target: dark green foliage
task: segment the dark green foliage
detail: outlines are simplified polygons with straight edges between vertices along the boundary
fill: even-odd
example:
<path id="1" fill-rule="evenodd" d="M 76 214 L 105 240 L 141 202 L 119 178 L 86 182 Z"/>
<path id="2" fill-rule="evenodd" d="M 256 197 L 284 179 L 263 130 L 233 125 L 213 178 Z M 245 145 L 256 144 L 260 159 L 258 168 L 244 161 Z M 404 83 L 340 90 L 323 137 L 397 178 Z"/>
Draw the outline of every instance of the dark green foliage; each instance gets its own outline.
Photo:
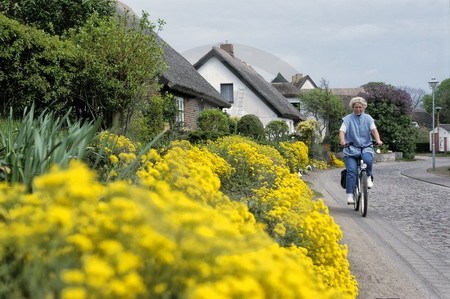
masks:
<path id="1" fill-rule="evenodd" d="M 411 112 L 412 112 L 411 97 L 407 92 L 388 85 L 378 83 L 363 85 L 367 94 L 362 95 L 367 101 L 368 105 L 366 112 L 374 118 L 381 138 L 386 145 L 393 151 L 403 152 L 403 157 L 407 159 L 413 159 L 415 154 L 416 133 L 415 128 L 411 125 L 412 121 Z"/>
<path id="2" fill-rule="evenodd" d="M 14 118 L 20 118 L 22 111 L 33 104 L 37 114 L 47 108 L 57 115 L 63 115 L 71 108 L 71 119 L 104 120 L 103 128 L 113 128 L 116 133 L 126 135 L 133 119 L 139 118 L 141 112 L 149 109 L 148 95 L 157 93 L 159 89 L 158 78 L 165 68 L 161 46 L 152 34 L 148 34 L 155 27 L 144 14 L 140 20 L 125 16 L 114 18 L 101 18 L 95 14 L 79 30 L 70 32 L 70 38 L 64 41 L 28 26 L 22 25 L 0 14 L 0 89 L 2 90 L 0 102 L 0 115 L 5 118 L 9 112 L 9 107 L 14 107 Z"/>
<path id="3" fill-rule="evenodd" d="M 147 143 L 154 140 L 155 137 L 165 130 L 165 134 L 160 138 L 154 142 L 155 146 L 163 146 L 170 143 L 170 141 L 180 139 L 179 135 L 185 134 L 181 129 L 182 124 L 177 122 L 176 118 L 178 114 L 178 105 L 173 95 L 167 94 L 158 94 L 149 99 L 147 107 L 141 111 L 137 111 L 131 120 L 129 128 L 128 137 L 141 143 Z"/>
<path id="4" fill-rule="evenodd" d="M 197 130 L 189 133 L 186 139 L 193 144 L 197 144 L 204 143 L 209 140 L 215 141 L 219 138 L 230 135 L 229 134 L 229 133 L 214 131 L 205 131 Z"/>
<path id="5" fill-rule="evenodd" d="M 416 143 L 416 152 L 419 153 L 429 153 L 430 151 L 430 143 L 428 142 L 423 142 L 419 143 Z"/>
<path id="6" fill-rule="evenodd" d="M 228 119 L 229 131 L 232 134 L 237 135 L 237 120 L 238 119 L 229 117 Z"/>
<path id="7" fill-rule="evenodd" d="M 257 116 L 252 114 L 247 114 L 249 115 L 245 115 L 238 121 L 237 126 L 237 130 L 238 134 L 255 139 L 255 140 L 259 140 L 264 138 L 265 131 L 264 130 L 264 126 L 261 121 Z"/>
<path id="8" fill-rule="evenodd" d="M 110 128 L 117 124 L 120 129 L 117 133 L 126 135 L 132 118 L 135 114 L 148 108 L 148 95 L 154 94 L 159 90 L 158 79 L 161 73 L 167 68 L 163 58 L 162 46 L 152 33 L 156 26 L 148 20 L 148 15 L 144 14 L 140 19 L 126 15 L 115 18 L 101 18 L 94 13 L 84 25 L 77 30 L 71 30 L 68 38 L 79 47 L 79 55 L 84 67 L 79 71 L 77 85 L 74 91 L 77 100 L 72 104 L 78 106 L 73 110 L 79 113 L 78 117 L 93 119 L 104 117 L 104 128 Z"/>
<path id="9" fill-rule="evenodd" d="M 43 30 L 48 33 L 60 35 L 67 30 L 71 28 L 75 28 L 83 25 L 92 13 L 96 12 L 102 16 L 112 16 L 115 11 L 115 1 L 111 0 L 80 1 L 68 0 L 60 0 L 56 1 L 48 0 L 0 0 L 0 11 L 9 18 L 14 19 L 24 24 Z"/>
<path id="10" fill-rule="evenodd" d="M 199 129 L 205 131 L 212 131 L 216 132 L 229 133 L 229 116 L 219 109 L 208 109 L 202 111 L 199 115 L 197 120 Z"/>
<path id="11" fill-rule="evenodd" d="M 276 120 L 268 123 L 265 128 L 265 135 L 268 140 L 277 142 L 284 141 L 288 140 L 289 134 L 289 128 L 288 124 L 284 121 L 280 120 Z"/>
<path id="12" fill-rule="evenodd" d="M 6 118 L 9 113 L 9 107 L 14 107 L 14 118 L 20 118 L 25 108 L 35 104 L 36 113 L 40 113 L 46 108 L 58 115 L 64 114 L 70 106 L 73 82 L 76 81 L 76 75 L 80 62 L 77 57 L 77 49 L 72 43 L 60 41 L 58 37 L 48 35 L 41 31 L 21 24 L 0 14 L 0 88 L 1 92 L 0 105 L 0 117 Z"/>

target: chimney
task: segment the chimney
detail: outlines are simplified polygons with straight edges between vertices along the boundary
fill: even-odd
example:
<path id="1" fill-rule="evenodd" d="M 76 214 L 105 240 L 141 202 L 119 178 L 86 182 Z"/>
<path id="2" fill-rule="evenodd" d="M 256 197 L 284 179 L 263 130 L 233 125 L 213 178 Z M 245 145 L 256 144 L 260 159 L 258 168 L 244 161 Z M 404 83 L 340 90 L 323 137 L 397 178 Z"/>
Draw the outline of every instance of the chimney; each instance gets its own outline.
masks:
<path id="1" fill-rule="evenodd" d="M 303 76 L 303 74 L 299 73 L 298 73 L 292 76 L 292 82 L 293 84 L 299 82 L 300 80 Z"/>
<path id="2" fill-rule="evenodd" d="M 226 42 L 227 43 L 221 44 L 220 43 L 220 47 L 223 51 L 224 50 L 232 56 L 234 57 L 234 55 L 233 44 L 230 44 Z"/>

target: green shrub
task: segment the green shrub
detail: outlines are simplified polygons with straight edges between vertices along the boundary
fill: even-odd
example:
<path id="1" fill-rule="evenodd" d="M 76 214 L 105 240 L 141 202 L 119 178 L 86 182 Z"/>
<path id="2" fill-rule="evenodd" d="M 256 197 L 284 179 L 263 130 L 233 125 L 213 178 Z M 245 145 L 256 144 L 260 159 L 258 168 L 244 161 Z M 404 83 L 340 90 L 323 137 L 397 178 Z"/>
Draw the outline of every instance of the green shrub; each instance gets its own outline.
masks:
<path id="1" fill-rule="evenodd" d="M 188 135 L 187 140 L 192 143 L 195 144 L 203 143 L 209 140 L 214 141 L 219 138 L 229 135 L 228 133 L 219 132 L 213 131 L 207 131 L 195 130 L 197 131 L 190 132 Z"/>
<path id="2" fill-rule="evenodd" d="M 229 128 L 229 132 L 234 135 L 237 135 L 237 125 L 239 118 L 235 117 L 229 117 L 228 120 Z"/>
<path id="3" fill-rule="evenodd" d="M 276 120 L 268 123 L 265 128 L 265 135 L 268 140 L 273 141 L 279 142 L 288 140 L 289 134 L 289 128 L 288 124 L 284 121 L 280 120 Z"/>
<path id="4" fill-rule="evenodd" d="M 210 131 L 226 133 L 230 133 L 229 126 L 229 120 L 228 122 L 229 117 L 222 111 L 218 109 L 208 109 L 203 111 L 199 114 L 198 121 L 198 126 L 200 130 L 206 131 Z"/>
<path id="5" fill-rule="evenodd" d="M 237 126 L 237 130 L 238 134 L 258 140 L 263 139 L 264 137 L 265 132 L 264 130 L 264 126 L 261 121 L 257 116 L 252 114 L 247 114 L 249 115 L 245 115 L 238 121 Z"/>

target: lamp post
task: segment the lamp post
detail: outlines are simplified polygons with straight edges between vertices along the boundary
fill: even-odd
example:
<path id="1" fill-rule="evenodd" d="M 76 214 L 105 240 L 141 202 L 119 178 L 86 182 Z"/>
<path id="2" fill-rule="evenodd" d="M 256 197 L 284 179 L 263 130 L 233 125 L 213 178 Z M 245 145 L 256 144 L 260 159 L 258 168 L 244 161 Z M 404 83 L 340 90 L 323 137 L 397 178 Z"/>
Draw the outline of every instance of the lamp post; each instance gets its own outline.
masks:
<path id="1" fill-rule="evenodd" d="M 431 79 L 432 80 L 428 82 L 430 87 L 432 90 L 432 169 L 434 172 L 435 168 L 435 136 L 434 132 L 435 126 L 435 95 L 434 97 L 436 87 L 439 82 L 434 77 Z"/>
<path id="2" fill-rule="evenodd" d="M 440 151 L 440 145 L 439 128 L 439 113 L 442 108 L 443 107 L 435 107 L 436 112 L 437 116 L 437 122 L 436 126 L 437 130 L 437 147 L 439 153 Z"/>

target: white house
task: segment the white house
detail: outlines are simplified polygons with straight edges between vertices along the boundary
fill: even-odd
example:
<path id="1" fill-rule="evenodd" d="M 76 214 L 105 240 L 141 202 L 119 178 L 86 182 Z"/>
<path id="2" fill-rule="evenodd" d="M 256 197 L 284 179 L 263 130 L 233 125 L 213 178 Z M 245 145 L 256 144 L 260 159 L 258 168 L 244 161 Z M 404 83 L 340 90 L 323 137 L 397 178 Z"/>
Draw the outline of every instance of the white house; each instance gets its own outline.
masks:
<path id="1" fill-rule="evenodd" d="M 290 132 L 294 132 L 296 124 L 305 118 L 281 93 L 268 82 L 249 65 L 234 56 L 233 48 L 233 44 L 223 44 L 218 47 L 214 47 L 197 62 L 193 65 L 201 75 L 233 106 L 223 110 L 231 116 L 240 117 L 249 114 L 257 115 L 263 124 L 266 125 L 271 121 L 276 120 L 283 120 L 288 124 Z"/>
<path id="2" fill-rule="evenodd" d="M 434 133 L 435 143 L 435 151 L 438 152 L 446 152 L 450 151 L 450 124 L 441 124 L 435 128 L 433 129 L 435 130 L 430 131 L 430 151 L 432 151 L 432 141 L 433 135 Z"/>

